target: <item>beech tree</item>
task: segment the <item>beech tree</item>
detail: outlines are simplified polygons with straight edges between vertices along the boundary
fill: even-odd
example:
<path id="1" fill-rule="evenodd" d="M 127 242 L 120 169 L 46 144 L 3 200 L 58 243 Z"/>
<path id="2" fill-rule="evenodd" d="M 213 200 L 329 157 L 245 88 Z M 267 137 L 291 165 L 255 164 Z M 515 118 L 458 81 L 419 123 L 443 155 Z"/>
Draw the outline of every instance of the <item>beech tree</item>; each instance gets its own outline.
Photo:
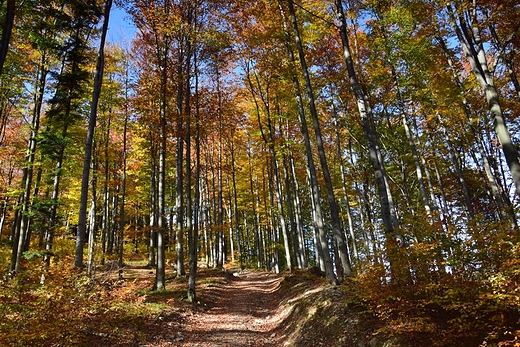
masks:
<path id="1" fill-rule="evenodd" d="M 517 192 L 520 191 L 520 163 L 518 159 L 518 152 L 512 142 L 505 120 L 501 104 L 500 103 L 500 97 L 495 85 L 495 79 L 489 66 L 488 59 L 484 45 L 484 41 L 481 30 L 479 27 L 479 18 L 480 10 L 475 2 L 468 8 L 462 8 L 461 4 L 457 2 L 451 2 L 446 6 L 450 23 L 454 30 L 459 42 L 475 76 L 483 91 L 492 117 L 494 129 L 500 142 L 505 158 L 513 179 Z"/>
<path id="2" fill-rule="evenodd" d="M 104 20 L 102 29 L 95 75 L 89 120 L 89 124 L 85 148 L 85 155 L 83 167 L 82 186 L 79 217 L 77 235 L 76 248 L 75 267 L 83 267 L 83 251 L 85 240 L 86 217 L 89 177 L 90 171 L 93 141 L 97 118 L 97 109 L 103 81 L 104 65 L 104 48 L 107 33 L 112 2 L 111 0 L 105 1 L 104 16 Z M 96 231 L 91 230 L 91 234 Z"/>

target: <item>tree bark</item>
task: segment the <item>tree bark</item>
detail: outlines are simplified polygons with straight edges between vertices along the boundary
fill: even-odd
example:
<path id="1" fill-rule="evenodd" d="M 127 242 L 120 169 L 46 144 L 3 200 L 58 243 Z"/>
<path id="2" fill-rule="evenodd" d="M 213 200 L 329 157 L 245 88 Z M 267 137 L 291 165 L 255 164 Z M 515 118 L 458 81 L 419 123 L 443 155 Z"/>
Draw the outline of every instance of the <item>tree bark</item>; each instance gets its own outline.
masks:
<path id="1" fill-rule="evenodd" d="M 88 245 L 87 270 L 87 274 L 91 277 L 93 272 L 94 266 L 94 253 L 95 235 L 97 228 L 96 218 L 97 186 L 97 161 L 95 156 L 91 163 L 93 174 L 91 181 L 90 179 L 91 196 L 91 200 L 88 218 L 89 220 Z M 93 143 L 93 151 L 95 154 L 95 143 Z"/>
<path id="2" fill-rule="evenodd" d="M 83 255 L 85 239 L 86 221 L 86 215 L 88 196 L 90 165 L 92 154 L 92 149 L 97 119 L 97 109 L 103 81 L 104 65 L 104 49 L 110 14 L 112 4 L 112 0 L 105 0 L 104 19 L 99 47 L 94 83 L 94 87 L 91 104 L 88 130 L 85 148 L 85 153 L 83 166 L 82 183 L 80 202 L 80 207 L 78 225 L 76 240 L 75 265 L 76 268 L 83 267 Z"/>
<path id="3" fill-rule="evenodd" d="M 300 37 L 293 1 L 288 0 L 289 9 L 301 67 L 304 77 L 314 129 L 320 162 L 326 187 L 332 225 L 332 233 L 338 250 L 338 254 L 341 261 L 341 267 L 337 266 L 338 279 L 342 281 L 345 276 L 352 276 L 352 271 L 348 251 L 346 245 L 344 236 L 341 230 L 341 225 L 339 215 L 339 211 L 336 200 L 326 156 L 323 142 L 316 108 L 314 98 L 314 94 L 303 50 L 303 45 Z"/>
<path id="4" fill-rule="evenodd" d="M 493 72 L 489 69 L 484 44 L 481 38 L 479 25 L 475 8 L 472 13 L 467 13 L 467 18 L 471 18 L 472 22 L 468 24 L 463 15 L 455 13 L 456 6 L 453 2 L 447 6 L 451 25 L 452 25 L 472 70 L 485 95 L 493 121 L 494 130 L 499 140 L 517 192 L 520 192 L 520 163 L 518 159 L 518 152 L 512 141 L 505 122 L 505 118 L 501 108 L 499 95 L 495 86 Z"/>
<path id="5" fill-rule="evenodd" d="M 193 302 L 196 300 L 196 280 L 198 256 L 199 217 L 200 209 L 200 182 L 201 176 L 200 149 L 200 126 L 199 122 L 200 118 L 199 93 L 197 54 L 194 52 L 195 86 L 195 161 L 196 159 L 195 168 L 194 206 L 193 213 L 193 226 L 191 234 L 191 242 L 189 242 L 189 267 L 188 290 L 188 301 Z"/>
<path id="6" fill-rule="evenodd" d="M 0 75 L 2 75 L 4 66 L 8 51 L 12 30 L 14 25 L 15 7 L 15 0 L 7 0 L 7 4 L 4 23 L 2 33 L 0 48 Z"/>
<path id="7" fill-rule="evenodd" d="M 362 122 L 362 126 L 369 149 L 369 157 L 374 169 L 381 206 L 381 210 L 382 218 L 386 233 L 388 237 L 396 239 L 398 243 L 402 243 L 402 238 L 396 230 L 396 218 L 393 216 L 391 203 L 389 199 L 389 189 L 378 143 L 378 136 L 372 122 L 372 111 L 368 100 L 358 81 L 350 49 L 349 40 L 347 33 L 347 25 L 343 7 L 341 0 L 335 0 L 336 9 L 340 25 L 339 30 L 342 42 L 345 61 L 351 86 L 357 102 L 358 111 Z"/>
<path id="8" fill-rule="evenodd" d="M 300 121 L 300 130 L 304 139 L 306 151 L 306 165 L 311 195 L 312 212 L 315 237 L 315 247 L 316 261 L 321 270 L 325 272 L 326 279 L 331 282 L 337 281 L 334 271 L 324 223 L 323 214 L 320 199 L 320 191 L 312 151 L 305 110 L 303 106 L 303 99 L 299 80 L 297 76 L 295 67 L 296 61 L 294 53 L 291 47 L 289 31 L 287 27 L 287 21 L 283 9 L 280 4 L 280 11 L 284 24 L 284 30 L 287 54 L 289 58 L 291 77 L 292 82 L 298 109 L 298 114 Z"/>

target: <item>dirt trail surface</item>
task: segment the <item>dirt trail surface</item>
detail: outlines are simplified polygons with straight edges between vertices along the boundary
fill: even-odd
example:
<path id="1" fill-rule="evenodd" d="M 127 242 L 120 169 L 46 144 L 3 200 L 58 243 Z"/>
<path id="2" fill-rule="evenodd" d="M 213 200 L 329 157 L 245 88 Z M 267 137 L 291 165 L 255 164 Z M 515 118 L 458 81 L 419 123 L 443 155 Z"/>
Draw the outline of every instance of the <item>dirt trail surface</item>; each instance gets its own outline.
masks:
<path id="1" fill-rule="evenodd" d="M 252 271 L 244 271 L 242 272 L 232 272 L 227 283 L 205 288 L 197 308 L 182 313 L 182 319 L 176 322 L 166 322 L 163 332 L 164 340 L 145 346 L 212 347 L 219 346 L 223 347 L 270 346 L 282 346 L 283 338 L 280 334 L 283 320 L 289 314 L 279 307 L 280 300 L 279 289 L 282 277 L 278 275 Z"/>

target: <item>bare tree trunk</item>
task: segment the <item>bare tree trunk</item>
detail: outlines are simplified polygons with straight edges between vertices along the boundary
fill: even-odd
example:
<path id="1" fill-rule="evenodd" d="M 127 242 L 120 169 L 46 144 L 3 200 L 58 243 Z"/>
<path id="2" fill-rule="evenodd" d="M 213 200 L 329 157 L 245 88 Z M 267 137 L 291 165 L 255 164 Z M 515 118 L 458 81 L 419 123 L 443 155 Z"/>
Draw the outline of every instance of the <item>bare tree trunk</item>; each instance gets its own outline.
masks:
<path id="1" fill-rule="evenodd" d="M 22 186 L 23 190 L 21 198 L 21 212 L 19 218 L 15 218 L 13 227 L 18 238 L 15 238 L 15 242 L 23 243 L 23 251 L 28 251 L 31 236 L 30 221 L 29 215 L 33 176 L 37 142 L 37 138 L 39 133 L 41 110 L 42 108 L 46 81 L 46 77 L 48 72 L 47 68 L 46 53 L 43 53 L 38 70 L 39 79 L 38 77 L 35 88 L 38 91 L 35 96 L 35 105 L 33 111 L 33 115 L 30 138 L 29 139 L 25 163 L 25 167 L 23 171 Z"/>
<path id="2" fill-rule="evenodd" d="M 157 159 L 156 146 L 153 140 L 152 134 L 150 134 L 151 139 L 150 158 L 151 156 L 150 167 L 151 171 L 150 184 L 150 209 L 149 232 L 148 266 L 156 267 L 156 256 L 157 238 L 156 229 L 158 225 L 158 213 L 157 202 L 158 198 L 157 193 Z"/>
<path id="3" fill-rule="evenodd" d="M 196 300 L 196 280 L 198 256 L 199 217 L 200 211 L 200 182 L 201 176 L 200 149 L 200 127 L 199 90 L 197 56 L 194 52 L 195 86 L 195 137 L 195 185 L 194 192 L 195 196 L 194 201 L 195 202 L 193 210 L 193 227 L 190 234 L 191 235 L 191 239 L 189 243 L 189 263 L 188 294 L 188 301 L 193 302 Z M 188 200 L 192 200 L 190 196 Z"/>
<path id="4" fill-rule="evenodd" d="M 98 103 L 101 91 L 103 81 L 104 63 L 104 48 L 109 21 L 110 12 L 112 4 L 112 0 L 106 0 L 105 3 L 103 28 L 102 29 L 94 82 L 94 87 L 91 104 L 88 130 L 85 148 L 85 153 L 83 167 L 81 195 L 79 217 L 76 242 L 75 265 L 76 268 L 83 267 L 83 250 L 85 241 L 86 219 L 86 215 L 88 196 L 89 176 L 93 142 L 96 125 Z"/>
<path id="5" fill-rule="evenodd" d="M 87 273 L 90 277 L 92 275 L 94 266 L 94 253 L 95 235 L 97 228 L 96 220 L 97 184 L 97 161 L 95 157 L 94 157 L 91 164 L 93 173 L 92 178 L 90 181 L 91 195 L 91 200 L 88 219 L 89 219 L 88 246 L 87 269 Z M 95 154 L 95 143 L 93 143 L 93 151 Z"/>
<path id="6" fill-rule="evenodd" d="M 438 40 L 448 62 L 448 65 L 454 80 L 459 90 L 467 119 L 471 129 L 476 139 L 476 143 L 484 168 L 486 178 L 490 187 L 493 198 L 498 208 L 500 216 L 502 217 L 504 212 L 501 210 L 507 206 L 507 200 L 502 198 L 502 193 L 499 188 L 496 178 L 491 169 L 487 153 L 486 153 L 481 133 L 472 120 L 472 113 L 464 94 L 464 87 L 455 69 L 454 63 L 450 55 L 446 44 L 442 36 L 438 36 Z M 510 205 L 508 209 L 509 211 L 513 220 L 517 219 Z"/>
<path id="7" fill-rule="evenodd" d="M 340 23 L 339 29 L 342 42 L 345 61 L 352 90 L 355 96 L 366 140 L 368 144 L 370 160 L 374 169 L 381 207 L 382 219 L 389 242 L 394 238 L 398 244 L 402 244 L 402 238 L 397 231 L 397 222 L 391 199 L 390 189 L 389 188 L 378 142 L 378 136 L 373 124 L 372 115 L 372 110 L 368 99 L 358 81 L 349 45 L 349 39 L 347 33 L 347 25 L 343 7 L 341 0 L 335 0 L 336 9 Z"/>
<path id="8" fill-rule="evenodd" d="M 236 236 L 239 265 L 240 269 L 243 269 L 242 249 L 241 242 L 241 238 L 239 222 L 239 216 L 238 203 L 236 181 L 236 177 L 235 152 L 234 141 L 232 138 L 231 149 L 231 154 L 232 176 L 232 185 L 233 203 L 234 225 L 234 233 Z M 230 239 L 232 236 L 230 234 Z"/>
<path id="9" fill-rule="evenodd" d="M 0 48 L 0 76 L 3 72 L 3 68 L 6 58 L 9 47 L 10 39 L 12 31 L 14 25 L 15 7 L 15 0 L 7 0 L 7 4 L 4 23 L 3 26 L 1 41 Z"/>
<path id="10" fill-rule="evenodd" d="M 303 264 L 302 249 L 300 248 L 299 235 L 299 231 L 301 228 L 301 223 L 300 216 L 296 210 L 296 204 L 297 194 L 291 174 L 290 161 L 289 157 L 292 156 L 290 152 L 283 156 L 287 201 L 288 211 L 291 230 L 292 247 L 295 259 L 296 259 L 296 266 L 300 269 L 304 267 Z"/>
<path id="11" fill-rule="evenodd" d="M 125 116 L 123 130 L 123 161 L 121 189 L 120 214 L 120 218 L 119 222 L 120 226 L 120 244 L 118 258 L 118 265 L 121 271 L 124 264 L 123 261 L 124 241 L 125 219 L 125 209 L 126 189 L 127 167 L 127 137 L 128 115 L 128 110 L 125 110 Z"/>
<path id="12" fill-rule="evenodd" d="M 437 118 L 444 136 L 449 153 L 449 157 L 451 162 L 453 166 L 461 188 L 468 213 L 470 216 L 474 215 L 473 205 L 471 199 L 470 193 L 464 177 L 462 168 L 461 167 L 457 151 L 454 148 L 453 142 L 451 141 L 450 136 L 445 126 L 444 127 L 444 122 L 440 114 L 441 113 L 437 113 Z"/>
<path id="13" fill-rule="evenodd" d="M 254 188 L 256 182 L 253 173 L 252 161 L 251 159 L 252 155 L 249 145 L 247 151 L 248 162 L 249 184 L 249 188 L 252 199 L 252 211 L 251 211 L 253 218 L 253 229 L 255 240 L 255 246 L 257 257 L 257 267 L 262 268 L 264 261 L 263 255 L 262 236 L 260 224 L 259 210 L 258 203 L 258 190 Z"/>
<path id="14" fill-rule="evenodd" d="M 179 112 L 179 119 L 177 123 L 177 130 L 179 134 L 177 138 L 176 159 L 176 187 L 175 198 L 176 226 L 175 231 L 177 260 L 176 262 L 177 276 L 185 276 L 184 257 L 184 223 L 185 219 L 184 212 L 184 203 L 183 190 L 184 178 L 183 169 L 184 147 L 184 139 L 182 133 L 183 133 L 181 112 Z M 186 138 L 186 142 L 190 141 Z"/>
<path id="15" fill-rule="evenodd" d="M 495 85 L 493 73 L 489 68 L 483 41 L 480 34 L 480 29 L 475 8 L 466 10 L 467 17 L 459 13 L 454 13 L 457 8 L 453 1 L 447 7 L 451 24 L 454 28 L 465 55 L 469 62 L 473 72 L 485 95 L 493 121 L 494 129 L 501 145 L 503 153 L 512 176 L 517 192 L 520 192 L 520 163 L 518 159 L 518 152 L 515 146 L 512 142 L 509 132 L 505 123 L 505 119 L 501 108 L 499 95 Z M 471 19 L 472 23 L 467 23 L 465 18 Z"/>
<path id="16" fill-rule="evenodd" d="M 327 279 L 331 282 L 336 282 L 336 276 L 333 270 L 333 266 L 329 249 L 320 200 L 320 193 L 316 170 L 312 153 L 311 143 L 307 125 L 307 121 L 303 104 L 303 99 L 299 80 L 297 76 L 295 67 L 296 61 L 293 50 L 290 45 L 290 37 L 284 12 L 280 4 L 280 10 L 284 24 L 285 39 L 287 52 L 291 66 L 291 77 L 298 108 L 298 113 L 300 120 L 300 129 L 303 137 L 306 150 L 306 155 L 307 173 L 311 194 L 312 212 L 315 237 L 315 251 L 316 261 L 322 271 L 324 271 Z"/>
<path id="17" fill-rule="evenodd" d="M 159 291 L 165 290 L 165 283 L 166 279 L 165 270 L 166 263 L 165 252 L 165 242 L 164 234 L 166 230 L 166 210 L 165 206 L 166 186 L 166 171 L 167 139 L 167 122 L 166 118 L 167 106 L 167 70 L 166 68 L 168 49 L 166 42 L 162 42 L 162 47 L 157 42 L 157 53 L 161 70 L 160 103 L 159 151 L 158 156 L 158 169 L 157 192 L 157 208 L 158 212 L 157 221 L 158 222 L 156 235 L 157 239 L 157 258 L 155 283 L 153 289 Z"/>
<path id="18" fill-rule="evenodd" d="M 297 240 L 299 252 L 300 262 L 300 268 L 307 268 L 307 260 L 304 230 L 303 229 L 303 225 L 301 208 L 301 204 L 299 194 L 299 188 L 293 156 L 291 151 L 289 158 L 290 175 L 291 187 L 293 191 L 293 199 L 295 218 L 296 224 Z"/>
<path id="19" fill-rule="evenodd" d="M 343 160 L 341 139 L 339 129 L 338 118 L 336 110 L 334 103 L 333 104 L 334 112 L 333 116 L 333 120 L 335 129 L 336 141 L 336 148 L 339 164 L 340 175 L 342 184 L 342 188 L 343 198 L 345 206 L 345 211 L 347 214 L 348 229 L 351 240 L 353 254 L 355 259 L 359 261 L 359 256 L 357 246 L 357 241 L 355 236 L 354 229 L 353 221 L 347 189 L 347 184 L 345 175 L 344 158 Z M 344 239 L 348 239 L 347 237 Z"/>
<path id="20" fill-rule="evenodd" d="M 314 94 L 303 50 L 303 45 L 300 36 L 295 12 L 292 0 L 288 0 L 288 4 L 299 56 L 301 66 L 304 77 L 314 129 L 320 162 L 327 191 L 327 195 L 328 199 L 332 225 L 332 232 L 341 262 L 336 268 L 338 280 L 342 281 L 345 276 L 352 276 L 352 271 L 348 251 L 346 245 L 344 236 L 341 230 L 339 212 L 326 157 L 316 108 L 314 98 Z"/>
<path id="21" fill-rule="evenodd" d="M 59 188 L 61 177 L 61 173 L 63 165 L 65 146 L 63 143 L 60 148 L 54 175 L 52 192 L 51 195 L 51 205 L 49 215 L 48 230 L 46 231 L 45 242 L 45 248 L 46 252 L 44 258 L 43 272 L 41 282 L 43 283 L 45 279 L 44 275 L 47 269 L 50 265 L 50 260 L 54 237 L 56 229 L 56 222 L 59 192 Z M 62 134 L 64 139 L 66 135 L 68 126 L 66 122 Z M 21 248 L 22 243 L 18 243 L 19 251 L 21 254 Z M 17 258 L 16 265 L 19 266 L 19 253 Z M 70 101 L 68 107 L 70 112 Z M 22 235 L 20 235 L 20 240 L 22 239 Z M 16 267 L 14 271 L 18 271 Z"/>

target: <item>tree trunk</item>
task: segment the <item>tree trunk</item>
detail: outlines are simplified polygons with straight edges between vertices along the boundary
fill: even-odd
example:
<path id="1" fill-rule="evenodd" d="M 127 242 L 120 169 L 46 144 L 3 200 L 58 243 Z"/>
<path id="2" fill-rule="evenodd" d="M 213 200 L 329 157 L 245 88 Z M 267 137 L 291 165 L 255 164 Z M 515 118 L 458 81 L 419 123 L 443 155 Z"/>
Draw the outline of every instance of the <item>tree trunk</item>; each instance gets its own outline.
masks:
<path id="1" fill-rule="evenodd" d="M 45 248 L 46 252 L 44 256 L 44 263 L 43 268 L 45 273 L 50 264 L 50 260 L 54 237 L 56 229 L 56 224 L 59 190 L 60 183 L 64 157 L 65 145 L 61 144 L 55 170 L 53 181 L 53 186 L 51 196 L 51 205 L 49 213 L 49 217 L 48 228 L 46 232 L 45 243 Z M 66 123 L 62 132 L 62 137 L 65 138 L 67 133 L 68 123 Z M 17 254 L 17 258 L 16 265 L 19 266 L 19 258 L 20 254 Z M 68 107 L 67 113 L 70 112 L 70 100 L 68 103 Z M 43 283 L 45 278 L 43 273 L 41 282 Z M 19 248 L 19 252 L 21 251 L 20 247 L 22 243 L 18 244 Z M 14 271 L 18 271 L 16 266 Z M 22 235 L 20 235 L 20 240 L 22 239 Z"/>
<path id="2" fill-rule="evenodd" d="M 176 264 L 177 276 L 185 276 L 184 255 L 184 227 L 185 223 L 184 208 L 184 176 L 183 169 L 184 147 L 184 141 L 189 142 L 189 138 L 183 133 L 188 130 L 183 128 L 183 92 L 184 88 L 183 77 L 184 73 L 183 68 L 184 51 L 179 47 L 179 58 L 177 72 L 178 83 L 177 84 L 177 126 L 176 163 L 176 180 L 175 201 L 176 223 L 175 234 L 177 259 Z M 190 117 L 187 113 L 184 117 Z M 188 172 L 189 167 L 185 168 Z M 188 215 L 186 221 L 190 218 Z"/>
<path id="3" fill-rule="evenodd" d="M 92 168 L 93 173 L 92 178 L 90 183 L 91 191 L 91 200 L 89 213 L 88 220 L 89 218 L 88 246 L 87 269 L 87 274 L 92 277 L 94 265 L 94 253 L 95 235 L 97 228 L 96 220 L 97 182 L 97 161 L 95 156 L 92 161 Z M 95 154 L 95 143 L 93 143 L 93 151 Z"/>
<path id="4" fill-rule="evenodd" d="M 195 52 L 194 57 L 195 79 L 195 104 L 196 108 L 195 113 L 195 161 L 195 185 L 194 192 L 195 196 L 194 201 L 195 202 L 193 212 L 193 227 L 191 233 L 191 239 L 189 243 L 189 267 L 188 290 L 187 296 L 189 302 L 195 302 L 196 298 L 196 280 L 198 256 L 199 217 L 200 209 L 200 182 L 201 176 L 200 149 L 200 126 L 199 122 L 200 118 L 199 99 L 199 91 L 198 74 L 197 55 Z"/>
<path id="5" fill-rule="evenodd" d="M 447 147 L 449 151 L 449 157 L 455 170 L 464 198 L 465 204 L 469 215 L 473 217 L 474 213 L 473 206 L 469 190 L 465 180 L 456 149 L 450 138 L 450 135 L 447 130 L 441 117 L 440 113 L 437 113 L 437 118 L 439 123 L 446 142 Z"/>
<path id="6" fill-rule="evenodd" d="M 484 168 L 486 178 L 491 189 L 491 193 L 499 211 L 499 214 L 502 215 L 502 210 L 506 205 L 506 201 L 502 197 L 502 193 L 499 188 L 496 177 L 493 175 L 487 153 L 486 153 L 482 137 L 479 130 L 472 120 L 472 113 L 464 94 L 464 88 L 462 82 L 458 76 L 452 59 L 446 44 L 442 36 L 437 37 L 448 63 L 449 68 L 461 96 L 465 114 L 471 129 L 476 139 L 476 143 Z M 508 207 L 513 221 L 516 218 L 511 206 Z"/>
<path id="7" fill-rule="evenodd" d="M 14 235 L 18 236 L 13 244 L 18 248 L 18 243 L 23 243 L 23 250 L 28 250 L 30 239 L 30 221 L 28 215 L 30 204 L 32 186 L 37 140 L 39 132 L 41 112 L 45 90 L 46 79 L 48 71 L 46 67 L 46 55 L 44 51 L 43 53 L 38 71 L 39 75 L 35 89 L 38 91 L 35 97 L 35 105 L 33 111 L 33 117 L 25 164 L 26 165 L 23 171 L 22 185 L 23 191 L 21 198 L 21 212 L 20 217 L 14 219 L 14 225 L 15 231 Z"/>
<path id="8" fill-rule="evenodd" d="M 6 58 L 9 47 L 10 39 L 12 31 L 14 25 L 15 7 L 15 0 L 7 0 L 7 4 L 6 8 L 5 17 L 2 33 L 0 48 L 0 76 L 3 72 L 3 68 Z"/>
<path id="9" fill-rule="evenodd" d="M 300 261 L 300 268 L 307 268 L 307 260 L 305 240 L 302 217 L 300 197 L 299 196 L 299 186 L 297 178 L 293 155 L 291 151 L 289 158 L 290 175 L 291 187 L 293 191 L 293 200 L 295 217 L 297 232 L 297 239 Z"/>
<path id="10" fill-rule="evenodd" d="M 359 84 L 351 54 L 347 32 L 347 25 L 342 2 L 339 0 L 335 0 L 336 8 L 340 25 L 339 29 L 342 42 L 345 61 L 351 86 L 357 102 L 358 110 L 360 116 L 365 137 L 368 143 L 370 160 L 374 169 L 381 207 L 382 219 L 389 242 L 392 238 L 396 239 L 399 244 L 402 243 L 402 238 L 396 230 L 396 219 L 393 215 L 389 193 L 389 189 L 378 142 L 378 136 L 372 122 L 372 111 L 367 97 Z"/>
<path id="11" fill-rule="evenodd" d="M 239 224 L 239 218 L 238 203 L 236 181 L 236 177 L 235 170 L 236 172 L 235 157 L 235 153 L 234 140 L 232 140 L 231 147 L 232 183 L 233 204 L 234 224 L 234 233 L 236 236 L 239 265 L 240 269 L 243 269 L 242 249 L 241 244 L 241 238 Z"/>
<path id="12" fill-rule="evenodd" d="M 165 283 L 166 279 L 165 272 L 166 261 L 165 254 L 165 245 L 164 234 L 166 230 L 166 210 L 165 206 L 166 186 L 166 163 L 167 147 L 167 114 L 167 71 L 166 66 L 169 47 L 167 46 L 166 42 L 162 42 L 162 47 L 157 42 L 157 53 L 161 69 L 160 98 L 160 110 L 159 114 L 160 118 L 159 133 L 158 173 L 157 186 L 157 208 L 158 212 L 157 221 L 158 222 L 156 235 L 157 239 L 157 258 L 155 284 L 153 289 L 159 291 L 165 290 Z M 156 37 L 159 34 L 155 33 Z"/>
<path id="13" fill-rule="evenodd" d="M 184 208 L 183 185 L 184 181 L 183 176 L 183 167 L 182 163 L 184 156 L 184 145 L 182 136 L 177 137 L 176 162 L 176 190 L 175 199 L 176 225 L 175 232 L 177 260 L 176 262 L 177 276 L 185 276 L 184 259 L 184 219 Z M 179 128 L 178 132 L 182 132 Z"/>
<path id="14" fill-rule="evenodd" d="M 119 228 L 120 236 L 120 244 L 118 258 L 118 265 L 121 271 L 124 264 L 123 261 L 124 239 L 125 221 L 125 207 L 126 189 L 127 167 L 127 136 L 128 116 L 128 112 L 129 111 L 125 110 L 125 115 L 123 129 L 123 166 L 121 188 L 120 214 Z"/>
<path id="15" fill-rule="evenodd" d="M 468 14 L 467 18 L 472 18 L 472 23 L 467 23 L 463 15 L 459 14 L 455 14 L 453 8 L 456 7 L 453 2 L 447 6 L 451 23 L 454 28 L 465 55 L 469 62 L 473 72 L 485 95 L 493 121 L 494 129 L 501 145 L 503 153 L 512 176 L 517 192 L 520 192 L 520 163 L 518 159 L 518 152 L 510 137 L 500 103 L 498 91 L 495 86 L 493 72 L 489 69 L 485 49 L 480 34 L 480 30 L 476 16 Z"/>
<path id="16" fill-rule="evenodd" d="M 298 239 L 301 220 L 297 220 L 300 216 L 296 214 L 295 208 L 296 204 L 295 202 L 296 198 L 295 190 L 291 176 L 291 171 L 289 165 L 289 159 L 290 153 L 283 155 L 284 172 L 285 176 L 285 182 L 289 220 L 291 231 L 292 246 L 294 257 L 296 260 L 296 265 L 299 269 L 303 268 L 301 252 L 299 239 Z"/>
<path id="17" fill-rule="evenodd" d="M 306 151 L 306 166 L 308 179 L 311 192 L 311 201 L 314 231 L 315 235 L 315 249 L 316 261 L 321 270 L 325 272 L 326 279 L 330 282 L 336 282 L 336 276 L 334 272 L 324 223 L 322 207 L 320 201 L 320 191 L 312 151 L 311 144 L 304 107 L 303 106 L 303 99 L 299 80 L 297 75 L 295 66 L 296 62 L 295 56 L 290 43 L 291 41 L 286 19 L 283 9 L 280 4 L 280 12 L 283 19 L 286 48 L 289 59 L 292 84 L 298 108 L 298 113 L 300 121 L 300 130 L 304 139 Z"/>
<path id="18" fill-rule="evenodd" d="M 79 268 L 83 266 L 83 250 L 85 241 L 86 219 L 86 212 L 87 208 L 90 165 L 92 153 L 92 147 L 94 138 L 94 134 L 96 126 L 98 104 L 102 86 L 104 67 L 104 48 L 109 21 L 110 12 L 112 4 L 112 0 L 105 0 L 104 19 L 101 35 L 94 82 L 94 87 L 91 104 L 88 130 L 85 148 L 85 153 L 83 166 L 82 183 L 80 203 L 80 207 L 78 225 L 76 240 L 75 267 Z"/>
<path id="19" fill-rule="evenodd" d="M 262 234 L 261 232 L 258 202 L 259 197 L 256 189 L 255 188 L 255 180 L 253 176 L 253 167 L 251 158 L 252 154 L 248 146 L 247 150 L 249 178 L 249 187 L 250 193 L 252 200 L 252 211 L 251 211 L 253 218 L 253 228 L 255 239 L 255 246 L 257 257 L 257 267 L 261 269 L 264 263 L 262 241 Z"/>
<path id="20" fill-rule="evenodd" d="M 334 104 L 333 105 L 334 110 L 333 119 L 335 129 L 336 141 L 336 148 L 339 164 L 340 175 L 342 184 L 342 188 L 343 198 L 345 206 L 345 210 L 347 214 L 347 218 L 349 234 L 351 239 L 353 255 L 356 260 L 359 260 L 359 256 L 357 246 L 357 242 L 354 230 L 353 220 L 350 205 L 350 203 L 347 191 L 347 184 L 345 175 L 344 158 L 343 160 L 341 138 L 339 130 L 338 118 L 336 110 Z"/>
<path id="21" fill-rule="evenodd" d="M 156 146 L 154 143 L 152 134 L 150 133 L 151 142 L 150 149 L 150 167 L 151 171 L 150 184 L 150 206 L 149 235 L 148 266 L 156 267 L 156 256 L 157 238 L 156 229 L 158 224 L 157 193 L 157 153 Z"/>
<path id="22" fill-rule="evenodd" d="M 336 246 L 338 247 L 338 254 L 341 261 L 341 267 L 337 266 L 336 270 L 338 274 L 338 278 L 341 282 L 345 276 L 352 276 L 352 271 L 350 261 L 343 233 L 342 234 L 339 215 L 339 211 L 336 200 L 333 187 L 324 147 L 316 108 L 314 98 L 314 94 L 303 50 L 303 45 L 300 36 L 293 4 L 293 0 L 289 0 L 288 4 L 299 56 L 301 67 L 304 77 L 314 129 L 320 162 L 326 187 L 332 225 L 332 231 Z"/>

